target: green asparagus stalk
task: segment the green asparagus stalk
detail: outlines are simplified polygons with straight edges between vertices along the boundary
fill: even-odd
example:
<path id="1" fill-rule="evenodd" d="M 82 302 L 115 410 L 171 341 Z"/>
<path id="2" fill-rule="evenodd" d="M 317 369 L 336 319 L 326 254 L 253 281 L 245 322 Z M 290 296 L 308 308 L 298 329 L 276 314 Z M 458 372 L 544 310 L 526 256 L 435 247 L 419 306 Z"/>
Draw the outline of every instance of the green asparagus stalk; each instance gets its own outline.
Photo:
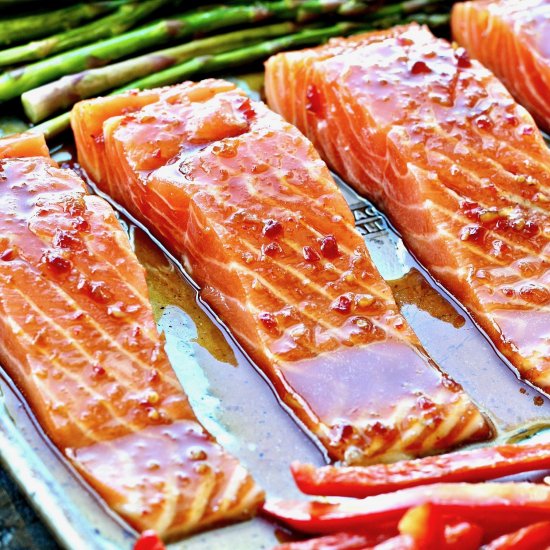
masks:
<path id="1" fill-rule="evenodd" d="M 6 45 L 50 35 L 61 30 L 75 27 L 81 23 L 108 12 L 123 4 L 125 0 L 112 0 L 77 4 L 52 11 L 31 15 L 19 17 L 3 18 L 0 25 L 0 45 Z"/>
<path id="2" fill-rule="evenodd" d="M 149 76 L 131 83 L 115 91 L 117 94 L 134 88 L 143 89 L 152 88 L 172 84 L 187 79 L 195 75 L 213 71 L 226 70 L 266 58 L 273 54 L 286 49 L 317 44 L 333 36 L 342 36 L 368 28 L 358 23 L 342 22 L 329 27 L 307 30 L 231 51 L 215 55 L 209 55 L 198 57 L 160 72 L 154 73 Z"/>
<path id="3" fill-rule="evenodd" d="M 79 100 L 97 95 L 126 83 L 172 66 L 200 55 L 219 53 L 242 47 L 251 43 L 297 32 L 300 28 L 295 22 L 286 22 L 236 31 L 195 40 L 178 46 L 154 52 L 96 69 L 91 69 L 65 76 L 58 80 L 25 92 L 21 97 L 24 110 L 31 122 L 35 123 L 45 119 L 56 112 L 71 106 Z"/>
<path id="4" fill-rule="evenodd" d="M 202 74 L 206 72 L 223 71 L 269 57 L 274 54 L 285 49 L 318 44 L 331 37 L 388 27 L 398 23 L 406 23 L 414 21 L 434 27 L 438 27 L 448 24 L 449 14 L 429 14 L 418 13 L 403 19 L 396 15 L 379 19 L 368 24 L 348 23 L 344 22 L 331 27 L 306 30 L 294 34 L 227 52 L 208 56 L 201 56 L 150 76 L 133 82 L 111 93 L 116 94 L 132 89 L 144 89 L 167 85 Z M 31 131 L 45 134 L 46 139 L 50 139 L 68 129 L 70 125 L 70 113 L 64 113 L 33 127 Z"/>
<path id="5" fill-rule="evenodd" d="M 338 13 L 350 6 L 350 0 L 281 0 L 259 2 L 252 5 L 217 6 L 207 10 L 190 13 L 157 22 L 103 41 L 65 52 L 27 66 L 0 74 L 0 102 L 19 96 L 26 91 L 66 75 L 84 70 L 91 67 L 105 65 L 114 60 L 166 42 L 171 39 L 180 39 L 199 32 L 203 33 L 226 27 L 275 18 L 285 20 L 301 20 L 314 17 L 326 13 Z M 351 0 L 356 11 L 361 7 L 366 13 L 372 8 L 372 0 L 363 1 Z M 436 0 L 421 0 L 430 3 Z"/>
<path id="6" fill-rule="evenodd" d="M 202 73 L 228 69 L 266 58 L 280 51 L 291 48 L 318 44 L 334 36 L 343 36 L 364 31 L 387 28 L 399 23 L 406 23 L 414 21 L 434 27 L 438 27 L 448 23 L 450 17 L 446 14 L 414 14 L 404 19 L 399 12 L 393 15 L 373 19 L 367 23 L 359 23 L 343 22 L 331 27 L 303 31 L 298 33 L 219 55 L 203 56 L 161 71 L 153 73 L 148 76 L 129 83 L 112 93 L 119 93 L 133 89 L 148 89 L 173 84 Z"/>
<path id="7" fill-rule="evenodd" d="M 169 0 L 149 0 L 145 2 L 135 1 L 120 6 L 116 12 L 94 21 L 84 26 L 72 29 L 62 33 L 22 45 L 0 51 L 0 67 L 38 60 L 60 52 L 68 50 L 103 39 L 119 35 L 156 10 Z"/>

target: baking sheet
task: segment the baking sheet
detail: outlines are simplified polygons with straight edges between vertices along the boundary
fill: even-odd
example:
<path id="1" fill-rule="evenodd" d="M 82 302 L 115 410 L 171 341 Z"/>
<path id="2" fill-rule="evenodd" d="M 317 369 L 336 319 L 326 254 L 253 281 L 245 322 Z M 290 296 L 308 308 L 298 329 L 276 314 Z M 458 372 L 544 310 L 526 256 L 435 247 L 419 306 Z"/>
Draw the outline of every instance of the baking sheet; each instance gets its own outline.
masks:
<path id="1" fill-rule="evenodd" d="M 117 207 L 139 259 L 146 269 L 151 296 L 159 328 L 164 331 L 170 360 L 200 420 L 227 450 L 237 456 L 271 497 L 294 498 L 300 496 L 292 481 L 288 466 L 295 459 L 320 465 L 326 461 L 324 455 L 278 402 L 268 383 L 248 359 L 223 325 L 201 300 L 196 286 L 161 246 Z M 517 440 L 529 437 L 550 439 L 550 400 L 518 379 L 508 363 L 502 359 L 460 306 L 437 285 L 407 251 L 399 237 L 373 205 L 359 196 L 340 179 L 336 178 L 355 216 L 356 223 L 381 274 L 390 282 L 403 313 L 434 360 L 459 383 L 492 419 L 498 429 L 498 441 Z M 124 550 L 132 547 L 136 534 L 107 509 L 44 437 L 17 390 L 0 369 L 0 460 L 12 475 L 63 547 L 72 550 Z M 209 550 L 270 548 L 281 540 L 287 540 L 289 535 L 264 519 L 257 519 L 201 534 L 169 545 L 168 549 Z M 53 153 L 59 162 L 70 162 L 70 152 L 64 149 Z"/>

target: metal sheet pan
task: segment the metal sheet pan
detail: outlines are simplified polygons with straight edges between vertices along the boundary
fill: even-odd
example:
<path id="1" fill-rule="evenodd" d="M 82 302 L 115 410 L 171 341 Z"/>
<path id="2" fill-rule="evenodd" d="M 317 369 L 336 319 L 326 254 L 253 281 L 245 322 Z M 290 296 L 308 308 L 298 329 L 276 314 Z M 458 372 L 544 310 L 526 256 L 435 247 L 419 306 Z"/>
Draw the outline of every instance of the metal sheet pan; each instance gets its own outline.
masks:
<path id="1" fill-rule="evenodd" d="M 137 254 L 147 271 L 149 288 L 159 327 L 166 335 L 168 354 L 199 418 L 224 447 L 239 458 L 271 496 L 290 498 L 299 496 L 287 468 L 291 460 L 298 459 L 320 465 L 326 461 L 323 453 L 280 405 L 266 380 L 248 359 L 223 325 L 200 299 L 197 287 L 162 247 L 116 205 Z M 400 238 L 377 209 L 336 178 L 355 216 L 356 223 L 382 276 L 389 280 L 403 313 L 430 354 L 441 367 L 458 381 L 498 426 L 498 441 L 531 437 L 546 438 L 550 433 L 550 400 L 517 378 L 509 364 L 498 354 L 461 307 L 437 285 L 407 251 Z M 45 438 L 26 407 L 24 400 L 0 369 L 0 460 L 12 475 L 62 546 L 71 550 L 124 550 L 132 547 L 136 534 L 108 510 Z M 168 545 L 169 550 L 269 549 L 284 536 L 275 526 L 260 518 L 208 532 Z M 58 161 L 68 161 L 70 155 L 65 150 L 57 152 Z"/>

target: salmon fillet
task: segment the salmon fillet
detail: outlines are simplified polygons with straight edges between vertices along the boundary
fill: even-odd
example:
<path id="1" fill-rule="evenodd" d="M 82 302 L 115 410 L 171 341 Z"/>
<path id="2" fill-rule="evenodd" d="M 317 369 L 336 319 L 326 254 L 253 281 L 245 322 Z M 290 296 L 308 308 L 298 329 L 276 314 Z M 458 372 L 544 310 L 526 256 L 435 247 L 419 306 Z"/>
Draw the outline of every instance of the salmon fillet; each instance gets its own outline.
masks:
<path id="1" fill-rule="evenodd" d="M 179 258 L 202 289 L 201 295 L 226 324 L 273 385 L 283 403 L 320 442 L 332 458 L 357 463 L 425 454 L 491 435 L 490 426 L 458 385 L 442 374 L 430 360 L 396 306 L 390 290 L 373 265 L 361 236 L 355 230 L 352 214 L 327 169 L 308 140 L 262 103 L 254 102 L 232 84 L 221 80 L 207 80 L 163 89 L 84 101 L 76 105 L 71 117 L 81 164 L 100 187 L 139 219 Z"/>
<path id="2" fill-rule="evenodd" d="M 344 178 L 386 212 L 412 252 L 448 290 L 462 302 L 498 349 L 509 359 L 523 377 L 548 393 L 550 389 L 550 244 L 549 240 L 550 154 L 531 116 L 515 102 L 501 83 L 476 61 L 470 61 L 465 51 L 433 36 L 425 26 L 411 25 L 345 39 L 337 39 L 319 48 L 276 55 L 266 63 L 266 88 L 269 104 L 310 137 L 328 163 Z"/>
<path id="3" fill-rule="evenodd" d="M 43 136 L 22 135 L 0 140 L 0 362 L 24 395 L 45 433 L 107 504 L 138 530 L 153 529 L 166 537 L 205 528 L 220 522 L 249 516 L 262 499 L 262 494 L 245 470 L 214 441 L 198 422 L 169 363 L 154 322 L 144 274 L 110 205 L 99 197 L 88 194 L 83 181 L 70 170 L 60 169 L 50 157 Z"/>
<path id="4" fill-rule="evenodd" d="M 464 46 L 470 55 L 481 62 L 503 81 L 508 89 L 522 105 L 529 110 L 542 129 L 550 133 L 550 0 L 478 0 L 453 4 L 451 21 L 453 37 L 460 45 Z"/>

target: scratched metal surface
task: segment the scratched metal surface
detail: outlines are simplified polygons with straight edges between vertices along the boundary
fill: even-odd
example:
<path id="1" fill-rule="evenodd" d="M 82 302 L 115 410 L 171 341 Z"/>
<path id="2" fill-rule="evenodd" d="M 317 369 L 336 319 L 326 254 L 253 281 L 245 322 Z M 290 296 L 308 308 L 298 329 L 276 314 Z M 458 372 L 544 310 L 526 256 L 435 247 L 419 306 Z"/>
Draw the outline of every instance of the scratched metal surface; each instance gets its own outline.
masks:
<path id="1" fill-rule="evenodd" d="M 200 300 L 196 287 L 177 264 L 142 229 L 120 214 L 139 258 L 147 269 L 152 299 L 160 329 L 165 332 L 169 357 L 200 419 L 225 447 L 244 463 L 270 496 L 291 498 L 298 496 L 288 470 L 288 464 L 293 458 L 322 465 L 323 454 L 279 405 L 269 386 L 244 355 L 227 330 Z M 357 195 L 343 182 L 338 180 L 372 256 L 383 277 L 389 280 L 404 313 L 426 348 L 439 365 L 456 379 L 491 417 L 498 428 L 498 441 L 524 437 L 547 438 L 546 423 L 550 424 L 550 400 L 518 379 L 509 366 L 502 360 L 461 307 L 442 291 L 408 253 L 399 237 L 372 204 Z M 72 550 L 126 550 L 132 547 L 136 535 L 107 510 L 45 439 L 26 408 L 23 400 L 4 373 L 0 370 L 0 459 L 62 547 Z M 209 532 L 169 545 L 169 550 L 268 549 L 279 541 L 277 527 L 260 518 L 251 521 Z M 46 550 L 57 547 L 53 541 L 45 540 L 40 547 Z"/>

